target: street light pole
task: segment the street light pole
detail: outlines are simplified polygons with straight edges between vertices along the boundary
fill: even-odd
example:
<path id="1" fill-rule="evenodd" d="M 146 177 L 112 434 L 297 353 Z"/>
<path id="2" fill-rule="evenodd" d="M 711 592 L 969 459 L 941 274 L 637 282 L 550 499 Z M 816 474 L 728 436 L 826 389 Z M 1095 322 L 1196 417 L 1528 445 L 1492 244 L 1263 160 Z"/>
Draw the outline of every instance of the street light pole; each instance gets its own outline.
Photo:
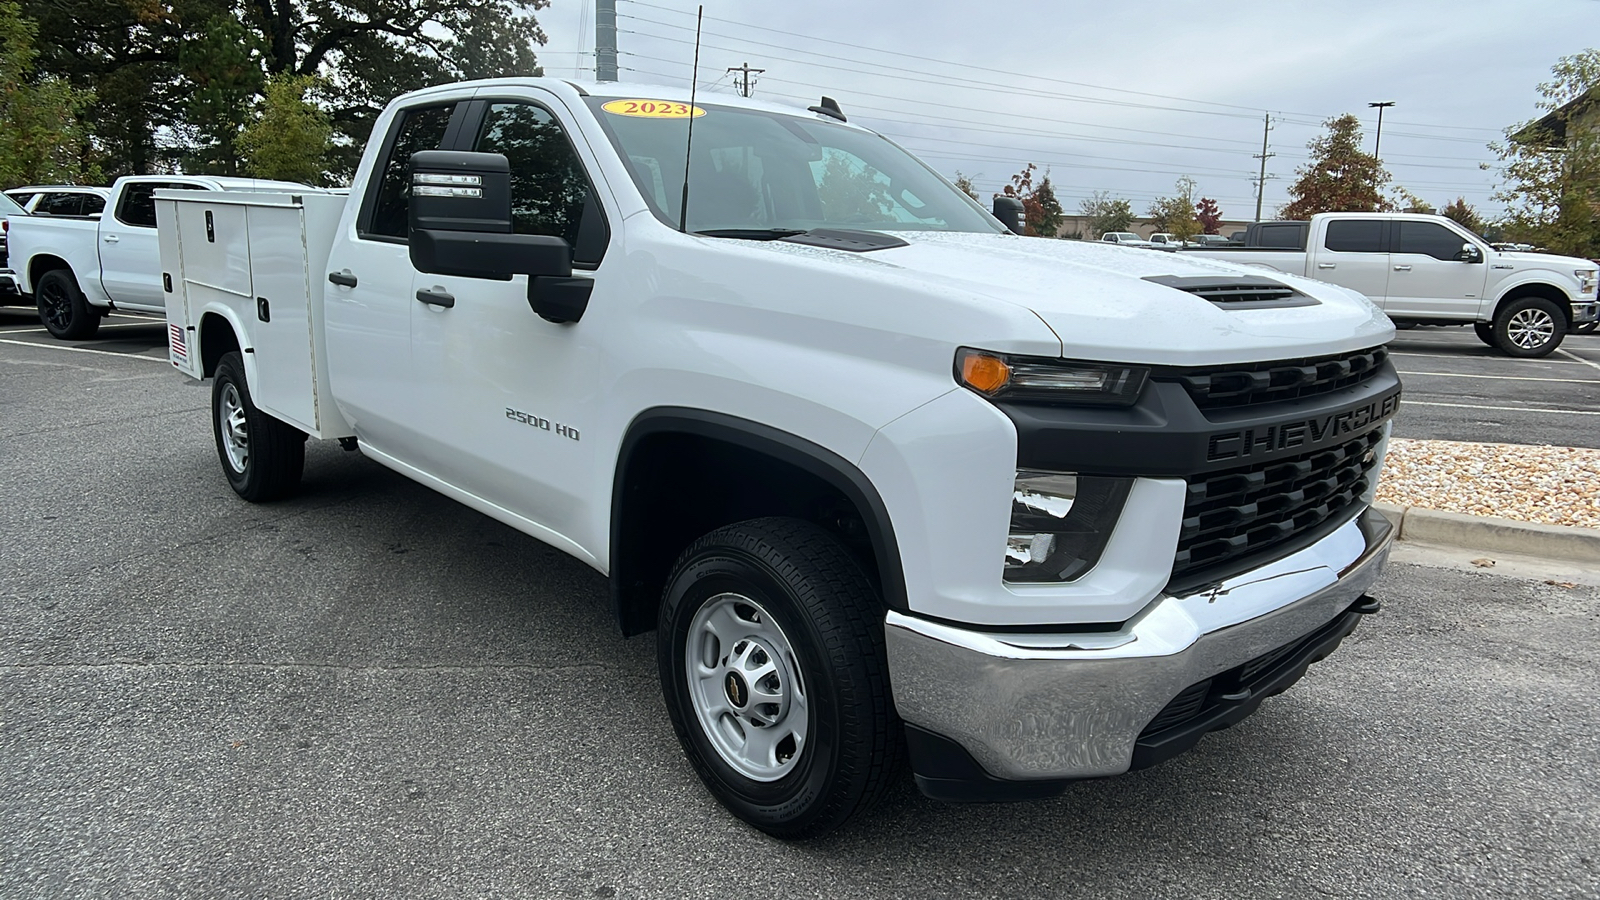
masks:
<path id="1" fill-rule="evenodd" d="M 1381 156 L 1378 154 L 1381 146 L 1381 135 L 1383 115 L 1383 109 L 1396 105 L 1395 101 L 1384 101 L 1380 102 L 1368 102 L 1369 107 L 1378 109 L 1378 120 L 1375 140 L 1374 157 L 1381 162 Z"/>

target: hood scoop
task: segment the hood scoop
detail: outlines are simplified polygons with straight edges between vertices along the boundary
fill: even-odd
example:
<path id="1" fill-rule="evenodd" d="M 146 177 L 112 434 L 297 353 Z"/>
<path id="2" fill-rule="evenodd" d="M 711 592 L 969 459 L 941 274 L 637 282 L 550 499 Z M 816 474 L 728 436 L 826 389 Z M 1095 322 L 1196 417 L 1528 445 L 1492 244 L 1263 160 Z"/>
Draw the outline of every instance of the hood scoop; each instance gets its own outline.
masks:
<path id="1" fill-rule="evenodd" d="M 1222 308 L 1229 309 L 1264 309 L 1287 308 L 1319 305 L 1319 301 L 1273 279 L 1260 276 L 1147 276 L 1143 280 L 1166 286 L 1198 296 Z"/>

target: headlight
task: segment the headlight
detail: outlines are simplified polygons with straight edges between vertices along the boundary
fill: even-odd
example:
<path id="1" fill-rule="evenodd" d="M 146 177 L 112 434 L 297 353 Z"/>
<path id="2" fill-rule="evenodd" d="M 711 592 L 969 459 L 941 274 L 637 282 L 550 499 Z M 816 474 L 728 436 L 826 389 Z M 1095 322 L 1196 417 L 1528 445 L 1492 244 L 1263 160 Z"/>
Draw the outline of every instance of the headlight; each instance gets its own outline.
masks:
<path id="1" fill-rule="evenodd" d="M 1100 558 L 1128 496 L 1133 480 L 1019 469 L 1015 479 L 1010 530 L 1006 552 L 1005 580 L 1009 582 L 1056 582 L 1072 580 L 1092 568 Z"/>
<path id="2" fill-rule="evenodd" d="M 1150 373 L 1145 367 L 1006 355 L 966 348 L 957 351 L 954 374 L 959 383 L 989 398 L 1104 406 L 1132 406 L 1137 400 Z"/>
<path id="3" fill-rule="evenodd" d="M 1574 273 L 1579 283 L 1579 292 L 1583 295 L 1594 295 L 1600 282 L 1596 270 L 1575 270 Z"/>

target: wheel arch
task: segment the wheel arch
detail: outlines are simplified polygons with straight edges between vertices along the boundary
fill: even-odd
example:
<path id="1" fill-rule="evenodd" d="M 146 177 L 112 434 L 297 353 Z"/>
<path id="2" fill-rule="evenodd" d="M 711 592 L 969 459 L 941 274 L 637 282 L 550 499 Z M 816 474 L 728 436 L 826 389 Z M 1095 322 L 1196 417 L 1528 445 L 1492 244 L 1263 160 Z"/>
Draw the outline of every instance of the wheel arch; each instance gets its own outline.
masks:
<path id="1" fill-rule="evenodd" d="M 245 350 L 235 323 L 224 314 L 215 310 L 207 310 L 201 316 L 198 327 L 198 340 L 201 363 L 201 378 L 212 377 L 222 356 L 229 352 Z M 246 374 L 253 377 L 248 361 L 246 360 Z M 249 381 L 253 384 L 254 379 L 250 376 Z"/>
<path id="2" fill-rule="evenodd" d="M 610 535 L 610 588 L 613 611 L 625 637 L 654 630 L 662 589 L 679 554 L 695 539 L 724 524 L 770 515 L 789 515 L 818 522 L 836 533 L 855 554 L 890 608 L 907 610 L 906 586 L 898 547 L 887 507 L 867 476 L 849 460 L 805 438 L 750 420 L 693 408 L 659 407 L 642 412 L 630 424 L 621 443 L 614 475 Z"/>
<path id="3" fill-rule="evenodd" d="M 1565 291 L 1555 285 L 1541 281 L 1529 281 L 1517 285 L 1507 290 L 1496 302 L 1494 316 L 1498 317 L 1500 313 L 1508 304 L 1527 297 L 1538 297 L 1552 301 L 1563 310 L 1566 317 L 1566 324 L 1570 328 L 1573 323 L 1573 312 L 1571 300 Z"/>
<path id="4" fill-rule="evenodd" d="M 67 260 L 54 254 L 43 253 L 33 256 L 28 260 L 26 268 L 27 276 L 27 285 L 31 292 L 36 291 L 39 279 L 51 271 L 65 269 L 76 280 L 77 276 Z"/>

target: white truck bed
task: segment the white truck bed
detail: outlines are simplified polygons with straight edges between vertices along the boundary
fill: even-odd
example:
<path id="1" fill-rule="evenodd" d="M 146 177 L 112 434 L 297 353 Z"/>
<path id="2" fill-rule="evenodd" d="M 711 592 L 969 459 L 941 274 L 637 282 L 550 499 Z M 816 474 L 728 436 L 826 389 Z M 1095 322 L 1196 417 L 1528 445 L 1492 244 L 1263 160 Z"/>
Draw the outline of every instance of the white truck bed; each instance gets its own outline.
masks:
<path id="1" fill-rule="evenodd" d="M 222 316 L 241 338 L 246 377 L 256 406 L 318 439 L 350 436 L 355 433 L 338 409 L 329 390 L 323 308 L 327 258 L 346 198 L 320 194 L 164 191 L 156 192 L 161 265 L 168 326 L 169 358 L 176 369 L 198 379 L 207 375 L 198 342 L 207 316 Z"/>

